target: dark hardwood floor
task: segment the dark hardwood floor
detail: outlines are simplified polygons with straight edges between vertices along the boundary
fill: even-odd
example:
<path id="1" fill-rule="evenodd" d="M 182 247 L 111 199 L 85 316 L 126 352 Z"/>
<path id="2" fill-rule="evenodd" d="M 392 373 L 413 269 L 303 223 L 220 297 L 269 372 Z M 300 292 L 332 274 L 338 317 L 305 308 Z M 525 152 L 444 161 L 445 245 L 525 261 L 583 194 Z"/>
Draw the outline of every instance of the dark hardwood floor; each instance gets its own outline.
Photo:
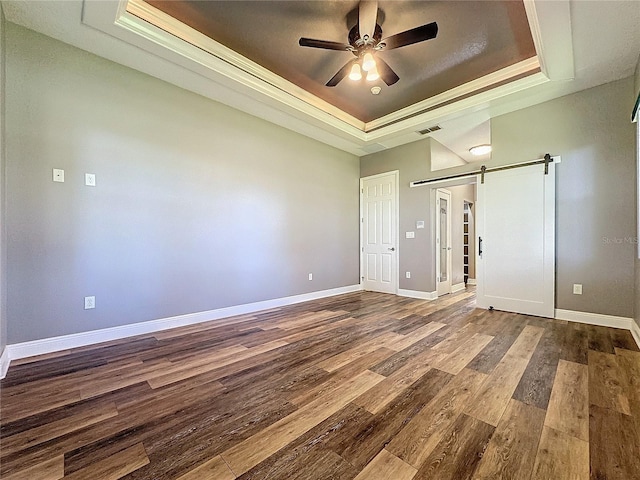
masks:
<path id="1" fill-rule="evenodd" d="M 640 479 L 640 354 L 630 332 L 474 308 L 474 294 L 471 290 L 430 302 L 366 292 L 355 293 L 45 356 L 12 363 L 6 378 L 1 382 L 0 475 L 5 480 L 106 479 L 177 479 L 186 480 L 277 479 L 298 480 L 521 479 Z"/>

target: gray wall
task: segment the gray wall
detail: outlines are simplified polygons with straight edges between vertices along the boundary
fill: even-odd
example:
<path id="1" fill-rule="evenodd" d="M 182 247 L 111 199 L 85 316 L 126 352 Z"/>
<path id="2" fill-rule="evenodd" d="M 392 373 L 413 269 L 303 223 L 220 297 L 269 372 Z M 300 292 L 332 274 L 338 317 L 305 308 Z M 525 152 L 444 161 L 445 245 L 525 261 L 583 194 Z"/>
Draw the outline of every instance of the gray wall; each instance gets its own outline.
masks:
<path id="1" fill-rule="evenodd" d="M 465 165 L 467 162 L 448 148 L 443 145 L 431 137 L 429 140 L 430 146 L 431 163 L 430 168 L 433 171 L 449 168 L 456 166 Z"/>
<path id="2" fill-rule="evenodd" d="M 6 248 L 7 244 L 6 237 L 5 191 L 5 170 L 6 166 L 5 143 L 5 52 L 5 17 L 0 3 L 0 354 L 2 354 L 7 343 L 7 313 L 6 290 Z"/>
<path id="3" fill-rule="evenodd" d="M 562 156 L 562 164 L 557 167 L 556 268 L 556 308 L 628 317 L 633 317 L 634 289 L 633 260 L 635 256 L 635 246 L 631 240 L 635 237 L 636 214 L 635 201 L 635 131 L 629 120 L 629 99 L 632 95 L 633 79 L 628 79 L 604 85 L 497 118 L 492 121 L 493 160 L 497 163 L 507 163 L 519 158 L 525 160 L 540 157 L 546 152 Z M 574 295 L 571 288 L 574 283 L 583 283 L 583 295 Z"/>
<path id="4" fill-rule="evenodd" d="M 640 327 L 640 247 L 639 245 L 635 263 L 635 303 L 634 318 L 638 326 Z M 635 71 L 634 94 L 630 102 L 633 108 L 636 100 L 640 94 L 640 55 L 639 55 Z M 638 165 L 637 167 L 636 174 L 640 174 L 640 145 L 636 145 L 636 161 Z M 640 212 L 640 191 L 638 191 L 638 184 L 640 178 L 637 178 L 636 185 L 636 194 L 638 209 Z M 640 224 L 636 230 L 636 239 L 640 238 Z M 640 119 L 637 120 L 636 129 L 640 124 Z M 636 220 L 640 223 L 640 219 Z"/>
<path id="5" fill-rule="evenodd" d="M 8 280 L 8 341 L 15 343 L 357 284 L 359 275 L 359 165 L 359 158 L 12 24 L 7 24 L 7 78 Z M 52 168 L 65 169 L 66 183 L 52 183 Z M 84 311 L 82 297 L 95 294 L 97 309 Z M 84 173 L 96 173 L 97 187 L 84 187 Z"/>
<path id="6" fill-rule="evenodd" d="M 634 93 L 633 102 L 639 95 L 640 97 L 640 55 L 639 55 L 635 70 L 634 81 Z"/>
<path id="7" fill-rule="evenodd" d="M 500 165 L 539 158 L 548 152 L 563 157 L 557 171 L 557 308 L 629 317 L 633 316 L 634 290 L 635 227 L 636 223 L 635 192 L 635 128 L 629 121 L 629 100 L 633 91 L 633 77 L 570 95 L 492 119 L 492 159 L 486 165 Z M 369 175 L 386 170 L 399 169 L 404 182 L 441 176 L 444 172 L 431 172 L 421 148 L 408 146 L 361 157 L 361 175 Z M 412 279 L 416 290 L 435 291 L 435 266 L 423 258 L 430 246 L 425 238 L 424 247 L 400 252 L 400 264 L 421 263 L 421 278 Z M 401 218 L 413 218 L 428 210 L 428 187 L 413 189 L 426 191 L 413 193 L 412 201 L 400 199 Z M 476 169 L 477 164 L 445 170 L 448 175 Z M 572 283 L 582 283 L 584 294 L 580 296 L 572 294 Z M 414 145 L 424 145 L 427 141 L 419 141 Z"/>

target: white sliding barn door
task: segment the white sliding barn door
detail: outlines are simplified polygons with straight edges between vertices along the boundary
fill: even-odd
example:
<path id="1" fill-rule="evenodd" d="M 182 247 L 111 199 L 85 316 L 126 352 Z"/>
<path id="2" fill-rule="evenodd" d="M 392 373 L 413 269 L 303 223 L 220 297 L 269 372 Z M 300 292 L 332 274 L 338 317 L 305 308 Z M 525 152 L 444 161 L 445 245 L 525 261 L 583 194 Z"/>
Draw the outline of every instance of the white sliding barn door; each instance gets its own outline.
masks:
<path id="1" fill-rule="evenodd" d="M 361 239 L 361 259 L 362 283 L 365 290 L 387 293 L 397 293 L 397 211 L 398 177 L 397 172 L 386 174 L 361 179 L 361 204 L 362 208 Z"/>
<path id="2" fill-rule="evenodd" d="M 477 189 L 476 232 L 477 278 L 477 307 L 488 308 L 554 318 L 555 270 L 555 167 L 553 163 L 549 165 L 548 174 L 544 174 L 544 164 L 522 167 L 485 174 L 484 185 L 478 178 Z"/>

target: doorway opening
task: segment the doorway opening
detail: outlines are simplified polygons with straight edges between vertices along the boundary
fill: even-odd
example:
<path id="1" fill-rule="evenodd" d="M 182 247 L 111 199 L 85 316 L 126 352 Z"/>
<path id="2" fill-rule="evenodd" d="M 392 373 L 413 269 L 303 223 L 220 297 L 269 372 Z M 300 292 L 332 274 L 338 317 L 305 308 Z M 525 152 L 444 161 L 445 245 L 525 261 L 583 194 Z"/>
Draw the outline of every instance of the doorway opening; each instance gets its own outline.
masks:
<path id="1" fill-rule="evenodd" d="M 467 179 L 459 179 L 450 181 L 432 188 L 432 209 L 434 232 L 433 246 L 434 246 L 435 281 L 437 297 L 464 291 L 475 291 L 476 280 L 475 209 L 477 198 L 475 177 Z"/>
<path id="2" fill-rule="evenodd" d="M 476 185 L 475 221 L 476 275 L 477 282 L 476 307 L 551 318 L 555 315 L 555 167 L 562 159 L 546 153 L 545 158 L 487 169 L 484 165 L 478 172 L 450 176 L 439 179 L 415 181 L 410 186 L 430 185 L 432 193 L 430 199 L 433 233 L 437 227 L 436 190 L 445 188 L 450 191 L 458 182 Z M 434 267 L 432 271 L 437 284 L 436 253 L 434 253 Z M 435 252 L 436 240 L 434 235 L 432 246 Z M 465 288 L 469 288 L 469 276 Z M 452 232 L 451 240 L 457 236 Z M 452 277 L 456 268 L 452 268 Z"/>

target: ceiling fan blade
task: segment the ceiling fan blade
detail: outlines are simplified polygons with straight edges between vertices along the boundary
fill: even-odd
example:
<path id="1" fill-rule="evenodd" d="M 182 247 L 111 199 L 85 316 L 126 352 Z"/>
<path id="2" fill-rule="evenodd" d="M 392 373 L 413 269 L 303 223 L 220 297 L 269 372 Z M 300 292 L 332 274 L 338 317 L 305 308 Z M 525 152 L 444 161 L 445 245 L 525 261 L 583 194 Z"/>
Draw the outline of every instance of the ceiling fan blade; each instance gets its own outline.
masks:
<path id="1" fill-rule="evenodd" d="M 377 21 L 378 5 L 377 0 L 360 0 L 359 9 L 358 30 L 361 38 L 364 40 L 366 34 L 369 38 L 373 38 L 374 33 Z"/>
<path id="2" fill-rule="evenodd" d="M 350 71 L 355 60 L 351 60 L 340 69 L 325 85 L 329 87 L 335 87 L 339 82 L 345 78 Z"/>
<path id="3" fill-rule="evenodd" d="M 391 36 L 381 41 L 381 42 L 386 44 L 384 51 L 405 46 L 436 38 L 438 31 L 438 27 L 436 22 L 432 22 Z"/>
<path id="4" fill-rule="evenodd" d="M 385 83 L 389 86 L 393 85 L 399 80 L 398 76 L 388 64 L 377 55 L 376 60 L 379 75 Z"/>
<path id="5" fill-rule="evenodd" d="M 330 41 L 312 39 L 304 37 L 299 39 L 299 45 L 304 47 L 308 47 L 324 49 L 333 50 L 343 51 L 347 51 L 353 48 L 349 45 L 342 43 Z"/>

